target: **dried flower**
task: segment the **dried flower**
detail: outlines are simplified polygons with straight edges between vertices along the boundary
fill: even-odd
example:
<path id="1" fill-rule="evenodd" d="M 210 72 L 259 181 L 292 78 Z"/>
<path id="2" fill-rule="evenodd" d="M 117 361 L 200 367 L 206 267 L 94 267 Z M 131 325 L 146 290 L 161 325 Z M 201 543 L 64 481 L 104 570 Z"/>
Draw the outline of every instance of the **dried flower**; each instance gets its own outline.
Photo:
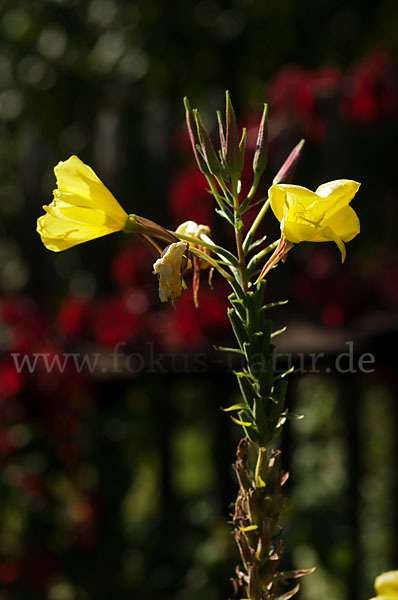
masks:
<path id="1" fill-rule="evenodd" d="M 187 242 L 178 242 L 169 245 L 164 251 L 159 259 L 153 264 L 154 274 L 158 274 L 159 284 L 159 295 L 161 302 L 166 302 L 169 300 L 173 301 L 181 295 L 182 285 L 182 275 L 186 264 L 187 258 L 186 253 L 189 246 Z"/>

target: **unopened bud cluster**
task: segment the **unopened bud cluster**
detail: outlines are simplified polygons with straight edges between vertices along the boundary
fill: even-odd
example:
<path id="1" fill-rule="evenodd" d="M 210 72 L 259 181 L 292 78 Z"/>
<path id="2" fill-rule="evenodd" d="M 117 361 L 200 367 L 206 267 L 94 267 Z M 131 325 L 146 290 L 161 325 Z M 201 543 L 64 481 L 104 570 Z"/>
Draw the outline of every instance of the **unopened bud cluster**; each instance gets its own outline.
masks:
<path id="1" fill-rule="evenodd" d="M 241 177 L 244 164 L 246 144 L 246 128 L 239 134 L 235 113 L 228 90 L 226 96 L 226 106 L 225 123 L 222 118 L 221 113 L 217 110 L 217 117 L 219 128 L 220 149 L 216 151 L 209 135 L 202 121 L 198 109 L 192 109 L 187 98 L 183 99 L 186 111 L 186 118 L 188 130 L 195 158 L 199 168 L 206 176 L 212 175 L 217 179 L 221 178 L 226 182 L 238 181 Z M 259 128 L 253 164 L 253 174 L 259 178 L 265 169 L 267 161 L 268 133 L 267 117 L 268 113 L 266 103 Z"/>

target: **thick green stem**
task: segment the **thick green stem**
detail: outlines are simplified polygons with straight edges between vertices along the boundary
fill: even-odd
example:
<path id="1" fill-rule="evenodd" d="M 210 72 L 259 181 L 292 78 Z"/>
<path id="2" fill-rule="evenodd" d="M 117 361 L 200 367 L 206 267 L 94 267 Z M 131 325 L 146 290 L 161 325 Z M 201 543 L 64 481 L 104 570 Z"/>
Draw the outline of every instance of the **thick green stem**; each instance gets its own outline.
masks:
<path id="1" fill-rule="evenodd" d="M 280 538 L 280 520 L 285 504 L 282 488 L 287 478 L 281 469 L 280 459 L 281 451 L 273 447 L 279 435 L 284 409 L 286 382 L 278 380 L 274 371 L 273 348 L 270 342 L 272 327 L 263 309 L 265 283 L 262 281 L 250 290 L 244 292 L 236 304 L 233 295 L 230 299 L 233 307 L 228 312 L 239 347 L 244 351 L 246 366 L 237 375 L 243 401 L 231 409 L 238 411 L 240 422 L 247 436 L 240 442 L 237 451 L 237 460 L 234 467 L 239 483 L 239 490 L 232 519 L 234 524 L 234 535 L 243 564 L 236 570 L 237 576 L 233 581 L 236 600 L 246 599 L 255 600 L 275 600 L 283 591 L 280 587 L 289 577 L 299 577 L 298 572 L 286 574 L 278 570 L 284 544 Z"/>

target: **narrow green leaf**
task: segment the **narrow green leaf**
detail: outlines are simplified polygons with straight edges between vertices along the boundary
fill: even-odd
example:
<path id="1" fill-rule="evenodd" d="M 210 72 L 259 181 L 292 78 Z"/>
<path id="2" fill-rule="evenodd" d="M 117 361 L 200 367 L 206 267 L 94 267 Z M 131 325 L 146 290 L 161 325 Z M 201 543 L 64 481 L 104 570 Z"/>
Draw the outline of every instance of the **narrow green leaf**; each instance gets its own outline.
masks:
<path id="1" fill-rule="evenodd" d="M 277 336 L 283 333 L 287 330 L 287 328 L 286 326 L 282 328 L 271 333 L 270 338 L 272 339 Z"/>
<path id="2" fill-rule="evenodd" d="M 290 301 L 288 300 L 283 300 L 285 301 L 281 301 L 273 302 L 263 306 L 261 310 L 263 310 L 264 311 L 269 309 L 287 304 Z"/>
<path id="3" fill-rule="evenodd" d="M 239 410 L 248 410 L 248 408 L 246 405 L 242 404 L 236 404 L 226 408 L 222 408 L 223 411 L 225 412 L 229 412 Z"/>
<path id="4" fill-rule="evenodd" d="M 300 420 L 304 418 L 304 415 L 303 415 L 287 412 L 283 413 L 282 414 L 282 415 L 291 420 Z"/>
<path id="5" fill-rule="evenodd" d="M 258 525 L 249 525 L 251 526 L 243 527 L 239 527 L 239 530 L 243 532 L 247 532 L 254 531 L 258 529 Z"/>
<path id="6" fill-rule="evenodd" d="M 281 379 L 285 378 L 285 377 L 293 372 L 295 368 L 293 365 L 292 367 L 291 367 L 275 378 L 274 382 L 278 381 Z"/>
<path id="7" fill-rule="evenodd" d="M 243 350 L 236 348 L 225 347 L 219 346 L 213 346 L 214 349 L 218 351 L 220 351 L 234 353 L 241 355 L 243 355 L 245 354 Z"/>
<path id="8" fill-rule="evenodd" d="M 233 371 L 234 374 L 239 378 L 246 378 L 252 381 L 255 381 L 254 377 L 249 373 L 244 371 L 239 372 L 237 371 Z"/>
<path id="9" fill-rule="evenodd" d="M 295 579 L 300 578 L 313 573 L 316 569 L 316 567 L 311 567 L 313 568 L 305 569 L 300 569 L 288 571 L 283 571 L 278 574 L 278 578 L 279 580 L 288 579 Z"/>
<path id="10" fill-rule="evenodd" d="M 232 215 L 228 214 L 225 210 L 222 210 L 218 208 L 215 208 L 215 212 L 225 219 L 232 225 L 233 225 L 234 220 Z"/>
<path id="11" fill-rule="evenodd" d="M 234 309 L 228 309 L 227 313 L 230 321 L 237 341 L 242 351 L 244 351 L 244 347 L 243 345 L 246 340 L 247 342 L 247 335 L 244 327 L 243 326 L 242 322 L 239 318 Z"/>
<path id="12" fill-rule="evenodd" d="M 294 588 L 287 592 L 282 595 L 281 595 L 274 599 L 276 600 L 289 600 L 299 591 L 300 587 L 299 583 L 298 585 L 294 587 Z"/>
<path id="13" fill-rule="evenodd" d="M 252 251 L 252 250 L 266 241 L 267 237 L 267 235 L 264 235 L 263 237 L 251 243 L 248 249 L 248 252 Z"/>
<path id="14" fill-rule="evenodd" d="M 252 428 L 253 427 L 253 423 L 246 421 L 242 421 L 237 419 L 232 416 L 230 418 L 237 424 L 241 426 Z"/>

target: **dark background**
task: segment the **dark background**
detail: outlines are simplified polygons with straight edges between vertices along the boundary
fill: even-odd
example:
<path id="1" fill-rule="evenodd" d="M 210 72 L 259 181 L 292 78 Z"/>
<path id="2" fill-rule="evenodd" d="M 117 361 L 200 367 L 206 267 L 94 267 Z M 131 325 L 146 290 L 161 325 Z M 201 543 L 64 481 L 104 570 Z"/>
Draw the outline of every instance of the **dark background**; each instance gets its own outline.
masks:
<path id="1" fill-rule="evenodd" d="M 216 128 L 215 110 L 223 108 L 225 88 L 230 90 L 241 127 L 248 126 L 248 152 L 252 152 L 263 101 L 270 104 L 270 161 L 260 190 L 264 193 L 290 149 L 304 136 L 307 142 L 293 181 L 314 189 L 321 183 L 340 177 L 363 182 L 353 205 L 361 220 L 362 234 L 347 246 L 347 261 L 342 266 L 334 244 L 301 244 L 290 253 L 287 263 L 272 273 L 267 293 L 270 300 L 290 298 L 289 306 L 273 311 L 274 326 L 290 325 L 279 344 L 299 369 L 290 379 L 289 407 L 306 418 L 287 425 L 283 439 L 285 466 L 291 473 L 288 491 L 292 508 L 285 517 L 286 568 L 318 566 L 316 573 L 303 581 L 302 600 L 365 600 L 373 594 L 372 583 L 377 573 L 396 567 L 396 351 L 398 279 L 396 188 L 397 86 L 396 2 L 315 2 L 238 0 L 227 2 L 91 0 L 5 1 L 0 2 L 0 356 L 0 600 L 68 600 L 139 598 L 143 600 L 222 600 L 232 593 L 229 579 L 238 560 L 227 521 L 236 489 L 230 466 L 240 431 L 219 408 L 235 400 L 237 392 L 229 364 L 213 350 L 213 343 L 229 342 L 225 286 L 216 277 L 213 292 L 203 276 L 197 311 L 188 290 L 174 308 L 160 305 L 149 255 L 121 233 L 56 255 L 46 251 L 34 229 L 43 204 L 50 202 L 54 184 L 53 165 L 75 153 L 94 168 L 125 209 L 172 227 L 190 218 L 211 225 L 214 239 L 232 245 L 232 237 L 215 218 L 205 182 L 196 169 L 185 131 L 182 98 L 187 94 L 211 130 Z M 41 358 L 33 370 L 16 371 L 13 355 L 45 354 L 50 362 L 68 353 L 100 357 L 92 374 L 71 365 L 49 372 Z M 337 370 L 336 359 L 352 340 L 354 363 Z M 365 352 L 375 356 L 374 372 L 362 373 L 357 362 Z M 273 241 L 278 236 L 278 223 L 270 214 L 263 228 Z M 120 352 L 133 357 L 115 370 L 114 348 L 121 343 Z M 310 373 L 310 352 L 324 352 L 316 373 Z M 243 184 L 250 180 L 250 161 L 248 157 Z"/>

